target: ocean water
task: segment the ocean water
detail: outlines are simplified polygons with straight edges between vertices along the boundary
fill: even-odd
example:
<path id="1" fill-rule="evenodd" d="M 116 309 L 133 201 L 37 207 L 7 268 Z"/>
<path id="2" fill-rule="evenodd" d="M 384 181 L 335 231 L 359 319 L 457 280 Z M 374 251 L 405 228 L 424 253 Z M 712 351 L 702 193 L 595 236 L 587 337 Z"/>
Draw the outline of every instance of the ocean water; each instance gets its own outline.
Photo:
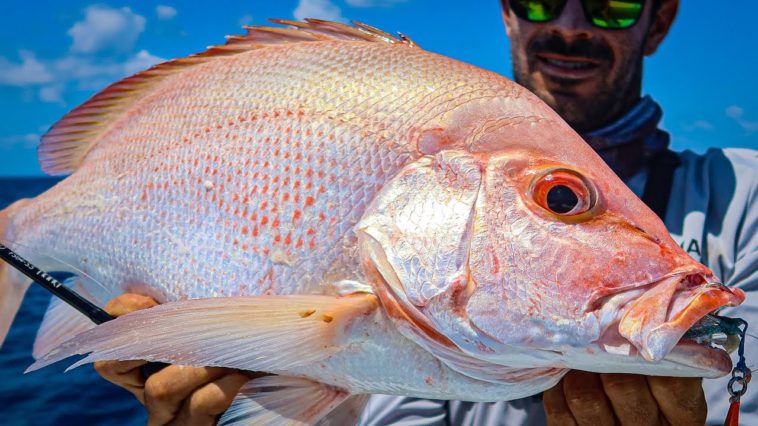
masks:
<path id="1" fill-rule="evenodd" d="M 30 287 L 3 346 L 0 350 L 0 425 L 32 425 L 36 426 L 55 425 L 144 425 L 146 421 L 145 411 L 130 393 L 101 379 L 90 364 L 66 373 L 62 373 L 72 361 L 63 361 L 50 367 L 27 374 L 22 373 L 33 361 L 31 353 L 35 336 L 51 296 L 47 291 L 35 284 Z M 16 199 L 32 197 L 44 191 L 59 181 L 54 178 L 0 178 L 0 209 L 4 208 Z"/>

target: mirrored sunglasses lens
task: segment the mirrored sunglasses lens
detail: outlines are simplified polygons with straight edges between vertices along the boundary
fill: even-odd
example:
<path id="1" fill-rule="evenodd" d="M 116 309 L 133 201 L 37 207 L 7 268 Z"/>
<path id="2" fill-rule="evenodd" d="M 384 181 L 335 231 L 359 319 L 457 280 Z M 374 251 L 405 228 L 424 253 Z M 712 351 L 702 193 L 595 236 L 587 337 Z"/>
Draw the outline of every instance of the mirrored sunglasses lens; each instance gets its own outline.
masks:
<path id="1" fill-rule="evenodd" d="M 630 27 L 634 25 L 640 17 L 644 1 L 612 0 L 585 0 L 585 5 L 588 15 L 592 21 L 593 25 L 603 28 L 621 29 Z"/>
<path id="2" fill-rule="evenodd" d="M 510 3 L 512 9 L 519 18 L 534 22 L 545 22 L 556 18 L 560 13 L 565 0 L 511 0 Z"/>

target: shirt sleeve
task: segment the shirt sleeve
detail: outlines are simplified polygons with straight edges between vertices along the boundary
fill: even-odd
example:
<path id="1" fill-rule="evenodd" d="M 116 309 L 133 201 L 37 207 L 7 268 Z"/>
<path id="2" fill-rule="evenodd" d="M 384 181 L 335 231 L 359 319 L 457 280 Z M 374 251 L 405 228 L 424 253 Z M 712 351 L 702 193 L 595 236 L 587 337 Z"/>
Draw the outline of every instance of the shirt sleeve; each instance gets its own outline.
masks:
<path id="1" fill-rule="evenodd" d="M 448 426 L 446 403 L 445 401 L 385 395 L 372 395 L 358 423 L 361 426 L 383 426 L 387 425 L 410 426 Z"/>
<path id="2" fill-rule="evenodd" d="M 758 288 L 758 191 L 755 180 L 754 182 L 748 195 L 745 210 L 742 215 L 743 220 L 738 225 L 740 230 L 736 239 L 736 253 L 733 271 L 730 276 L 726 278 L 726 285 L 735 286 L 740 288 L 747 292 L 755 292 Z M 758 175 L 758 166 L 751 172 Z"/>

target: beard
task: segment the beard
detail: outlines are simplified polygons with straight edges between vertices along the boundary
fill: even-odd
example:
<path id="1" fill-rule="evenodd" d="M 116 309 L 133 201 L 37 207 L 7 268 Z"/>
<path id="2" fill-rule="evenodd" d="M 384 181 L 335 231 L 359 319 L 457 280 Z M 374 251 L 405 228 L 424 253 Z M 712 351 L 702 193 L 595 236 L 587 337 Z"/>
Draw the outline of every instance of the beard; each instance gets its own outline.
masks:
<path id="1" fill-rule="evenodd" d="M 600 128 L 610 123 L 625 113 L 639 100 L 641 88 L 643 51 L 644 42 L 633 46 L 623 46 L 614 51 L 607 42 L 599 38 L 579 39 L 569 43 L 559 35 L 551 32 L 538 34 L 528 44 L 525 50 L 525 55 L 516 52 L 519 43 L 512 43 L 512 53 L 515 81 L 533 92 L 558 113 L 572 128 L 581 133 Z M 565 56 L 585 58 L 595 61 L 599 64 L 596 76 L 590 79 L 580 80 L 544 75 L 538 67 L 540 53 L 552 53 Z"/>

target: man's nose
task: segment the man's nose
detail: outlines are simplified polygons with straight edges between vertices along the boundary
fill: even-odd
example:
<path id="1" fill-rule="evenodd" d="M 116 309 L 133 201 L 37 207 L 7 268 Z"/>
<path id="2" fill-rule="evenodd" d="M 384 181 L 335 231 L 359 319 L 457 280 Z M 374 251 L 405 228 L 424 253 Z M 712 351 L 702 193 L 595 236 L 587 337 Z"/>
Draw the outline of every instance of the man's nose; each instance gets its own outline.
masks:
<path id="1" fill-rule="evenodd" d="M 552 30 L 559 33 L 565 38 L 569 39 L 574 38 L 587 38 L 591 37 L 593 29 L 592 25 L 586 19 L 582 5 L 580 0 L 568 0 L 565 5 L 560 15 L 555 19 L 548 23 Z"/>

